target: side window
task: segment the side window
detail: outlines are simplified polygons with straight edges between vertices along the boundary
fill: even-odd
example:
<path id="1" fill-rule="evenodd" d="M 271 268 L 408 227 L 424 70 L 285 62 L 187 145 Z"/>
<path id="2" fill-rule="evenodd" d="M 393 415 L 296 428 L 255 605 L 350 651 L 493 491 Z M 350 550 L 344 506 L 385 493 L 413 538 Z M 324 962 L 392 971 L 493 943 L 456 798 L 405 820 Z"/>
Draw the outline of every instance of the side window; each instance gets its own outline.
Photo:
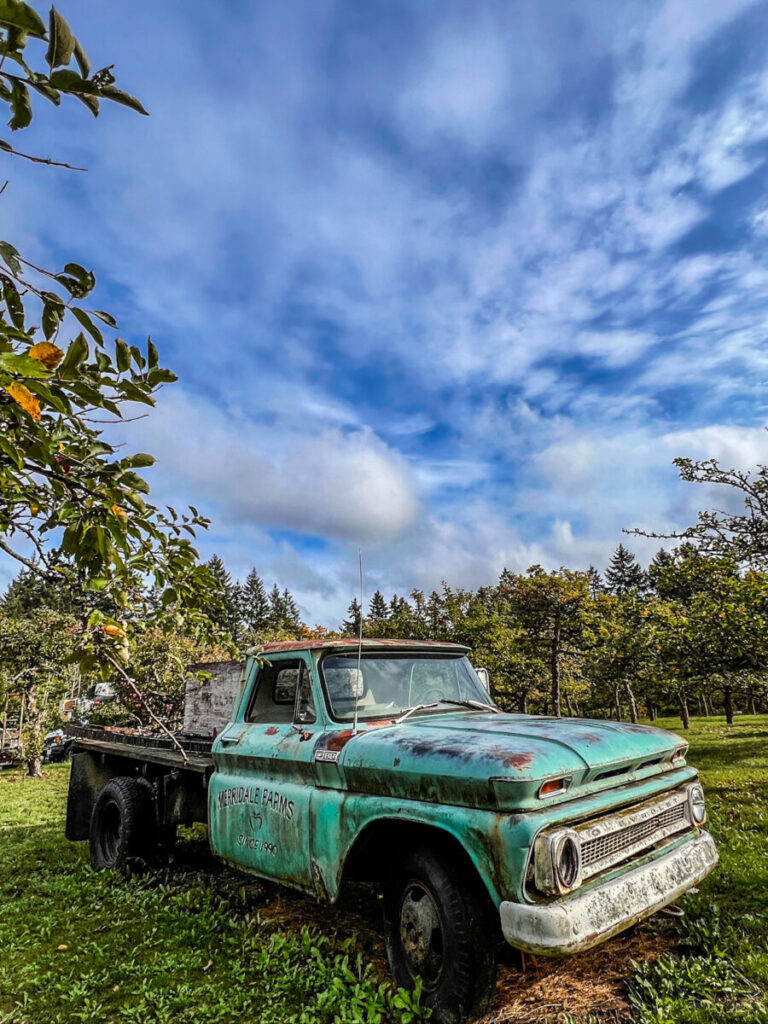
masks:
<path id="1" fill-rule="evenodd" d="M 264 722 L 278 724 L 290 724 L 294 722 L 313 722 L 315 718 L 309 675 L 303 661 L 283 661 L 272 664 L 266 664 L 259 670 L 244 721 L 251 723 Z"/>

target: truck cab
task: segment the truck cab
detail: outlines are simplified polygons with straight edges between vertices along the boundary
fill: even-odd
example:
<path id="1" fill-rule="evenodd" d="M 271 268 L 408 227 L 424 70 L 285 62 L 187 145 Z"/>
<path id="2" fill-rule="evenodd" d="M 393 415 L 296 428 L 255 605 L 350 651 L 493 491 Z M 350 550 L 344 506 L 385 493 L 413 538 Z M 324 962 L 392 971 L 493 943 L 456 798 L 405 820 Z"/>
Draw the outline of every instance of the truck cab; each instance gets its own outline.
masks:
<path id="1" fill-rule="evenodd" d="M 420 641 L 316 640 L 268 644 L 249 655 L 229 714 L 212 743 L 209 768 L 195 776 L 195 796 L 186 799 L 179 769 L 170 783 L 165 769 L 136 769 L 151 792 L 159 828 L 167 829 L 186 814 L 205 815 L 213 853 L 236 868 L 296 887 L 322 900 L 335 901 L 348 880 L 373 882 L 383 895 L 385 939 L 395 982 L 410 989 L 421 979 L 423 998 L 438 1022 L 461 1022 L 483 1009 L 494 988 L 497 946 L 502 940 L 526 952 L 557 956 L 588 949 L 674 901 L 708 874 L 718 860 L 696 771 L 686 763 L 686 742 L 658 729 L 621 723 L 503 713 L 494 703 L 461 645 Z M 91 843 L 97 818 L 98 794 L 91 813 Z"/>

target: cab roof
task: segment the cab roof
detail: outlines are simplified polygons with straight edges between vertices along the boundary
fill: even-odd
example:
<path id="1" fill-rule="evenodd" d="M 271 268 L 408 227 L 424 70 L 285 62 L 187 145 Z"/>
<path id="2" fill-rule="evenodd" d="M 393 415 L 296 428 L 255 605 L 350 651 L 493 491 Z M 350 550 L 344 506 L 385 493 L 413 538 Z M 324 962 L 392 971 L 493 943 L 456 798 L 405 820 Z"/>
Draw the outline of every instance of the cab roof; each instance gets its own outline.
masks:
<path id="1" fill-rule="evenodd" d="M 268 642 L 253 650 L 265 653 L 277 653 L 295 651 L 323 649 L 331 650 L 358 647 L 360 640 L 353 638 L 327 638 L 291 641 Z M 385 649 L 416 650 L 445 650 L 466 653 L 471 649 L 463 645 L 446 642 L 424 640 L 382 639 L 363 638 L 361 647 L 366 650 Z"/>

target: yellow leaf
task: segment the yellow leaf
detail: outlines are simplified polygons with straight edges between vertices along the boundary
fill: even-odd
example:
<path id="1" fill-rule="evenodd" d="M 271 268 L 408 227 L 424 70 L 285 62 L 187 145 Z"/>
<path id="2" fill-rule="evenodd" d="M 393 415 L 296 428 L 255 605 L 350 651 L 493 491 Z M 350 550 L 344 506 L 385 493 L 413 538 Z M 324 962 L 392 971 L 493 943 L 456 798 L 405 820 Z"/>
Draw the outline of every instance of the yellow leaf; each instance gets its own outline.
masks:
<path id="1" fill-rule="evenodd" d="M 64 355 L 63 349 L 58 348 L 54 343 L 47 342 L 40 342 L 32 346 L 29 352 L 30 357 L 39 361 L 49 370 L 53 370 L 61 361 Z"/>
<path id="2" fill-rule="evenodd" d="M 120 637 L 125 636 L 125 631 L 118 626 L 109 624 L 102 627 L 104 632 L 111 636 Z"/>
<path id="3" fill-rule="evenodd" d="M 128 513 L 122 508 L 116 504 L 111 505 L 111 510 L 115 516 L 122 518 L 128 518 Z"/>
<path id="4" fill-rule="evenodd" d="M 5 388 L 17 404 L 19 404 L 31 417 L 36 422 L 40 422 L 41 416 L 40 406 L 37 398 L 31 393 L 27 387 L 22 384 L 17 382 L 13 382 Z"/>
<path id="5" fill-rule="evenodd" d="M 57 947 L 57 951 L 66 951 L 68 950 L 68 946 L 64 944 L 62 944 Z"/>

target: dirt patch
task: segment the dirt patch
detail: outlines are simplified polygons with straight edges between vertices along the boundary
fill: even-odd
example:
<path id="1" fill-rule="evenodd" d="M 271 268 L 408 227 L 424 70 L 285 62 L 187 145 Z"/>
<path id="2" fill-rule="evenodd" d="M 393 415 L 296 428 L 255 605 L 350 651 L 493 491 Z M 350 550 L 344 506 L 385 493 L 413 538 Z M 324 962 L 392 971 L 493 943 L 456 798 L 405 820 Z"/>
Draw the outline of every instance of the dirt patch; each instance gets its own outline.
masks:
<path id="1" fill-rule="evenodd" d="M 630 1020 L 630 1011 L 626 996 L 626 980 L 633 972 L 631 960 L 642 963 L 674 948 L 675 942 L 640 926 L 585 953 L 558 960 L 542 957 L 524 956 L 508 949 L 500 966 L 496 993 L 488 1012 L 477 1024 L 505 1024 L 509 1022 L 534 1022 L 557 1021 L 559 1016 L 567 1014 L 574 1018 L 613 1024 Z"/>

